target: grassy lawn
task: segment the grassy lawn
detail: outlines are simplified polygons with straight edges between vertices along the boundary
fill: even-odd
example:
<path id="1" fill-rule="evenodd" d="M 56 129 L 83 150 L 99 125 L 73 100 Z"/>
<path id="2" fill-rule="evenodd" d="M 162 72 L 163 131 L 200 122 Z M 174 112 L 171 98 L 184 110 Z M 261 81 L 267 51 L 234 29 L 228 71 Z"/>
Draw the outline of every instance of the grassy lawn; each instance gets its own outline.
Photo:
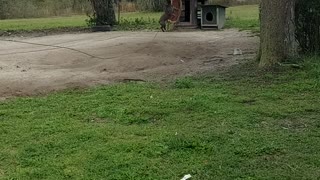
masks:
<path id="1" fill-rule="evenodd" d="M 21 31 L 19 30 L 27 31 L 38 30 L 49 29 L 77 27 L 85 27 L 86 25 L 86 21 L 85 23 L 86 16 L 69 16 L 67 17 L 62 17 L 42 18 L 22 19 L 1 20 L 0 21 L 0 30 L 6 31 L 10 30 L 11 31 Z"/>
<path id="2" fill-rule="evenodd" d="M 259 17 L 259 7 L 256 5 L 245 5 L 247 6 L 243 6 L 231 7 L 227 9 L 227 17 L 226 28 L 238 28 L 242 30 L 251 30 L 255 32 L 259 31 L 260 30 Z"/>
<path id="3" fill-rule="evenodd" d="M 43 97 L 21 98 L 0 103 L 0 179 L 160 179 L 180 179 L 186 174 L 191 174 L 194 179 L 297 179 L 316 179 L 320 177 L 320 100 L 320 58 L 308 59 L 303 69 L 290 69 L 265 72 L 256 71 L 253 64 L 235 67 L 224 73 L 182 79 L 163 85 L 149 83 L 141 84 L 118 84 L 90 89 L 58 93 Z"/>
<path id="4" fill-rule="evenodd" d="M 43 30 L 65 28 L 83 27 L 87 27 L 85 20 L 88 18 L 85 16 L 70 16 L 68 17 L 39 18 L 26 19 L 0 20 L 0 31 L 22 31 Z M 258 13 L 258 6 L 254 5 L 252 6 L 245 6 L 231 7 L 227 9 L 227 18 L 228 16 L 226 27 L 231 28 L 248 29 L 256 31 L 259 30 Z M 142 13 L 139 12 L 135 13 L 121 13 L 121 22 L 117 29 L 120 30 L 139 30 L 143 29 L 148 30 L 154 30 L 159 28 L 158 21 L 161 13 Z"/>
<path id="5" fill-rule="evenodd" d="M 121 19 L 120 23 L 117 28 L 117 29 L 122 30 L 158 30 L 159 28 L 159 19 L 162 13 L 123 13 L 120 19 Z"/>

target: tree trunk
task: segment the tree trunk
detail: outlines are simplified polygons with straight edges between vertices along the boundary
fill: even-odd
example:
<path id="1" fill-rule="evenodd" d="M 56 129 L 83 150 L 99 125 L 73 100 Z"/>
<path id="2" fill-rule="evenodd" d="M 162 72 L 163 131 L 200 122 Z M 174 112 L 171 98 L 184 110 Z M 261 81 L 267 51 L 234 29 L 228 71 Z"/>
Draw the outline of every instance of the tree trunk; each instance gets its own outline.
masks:
<path id="1" fill-rule="evenodd" d="M 115 14 L 113 0 L 90 0 L 91 3 L 94 10 L 96 21 L 96 25 L 113 25 L 116 23 L 116 19 Z"/>
<path id="2" fill-rule="evenodd" d="M 274 65 L 284 60 L 297 55 L 297 49 L 298 45 L 295 38 L 295 27 L 294 23 L 295 7 L 296 0 L 262 0 L 261 5 L 261 15 L 260 19 L 261 23 L 261 27 L 260 42 L 261 42 L 259 55 L 260 57 L 260 67 L 269 67 Z"/>

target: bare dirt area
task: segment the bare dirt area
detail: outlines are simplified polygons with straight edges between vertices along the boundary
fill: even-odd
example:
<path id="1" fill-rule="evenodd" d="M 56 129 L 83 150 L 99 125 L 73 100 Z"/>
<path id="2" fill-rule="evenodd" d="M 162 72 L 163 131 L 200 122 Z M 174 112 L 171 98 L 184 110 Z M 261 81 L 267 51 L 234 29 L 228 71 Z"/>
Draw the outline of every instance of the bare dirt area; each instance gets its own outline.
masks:
<path id="1" fill-rule="evenodd" d="M 241 32 L 230 29 L 231 30 L 215 31 L 169 32 L 165 33 L 155 32 L 117 32 L 95 33 L 70 34 L 46 36 L 42 37 L 9 37 L 0 39 L 0 97 L 5 97 L 40 94 L 63 89 L 77 87 L 85 87 L 94 85 L 133 80 L 150 81 L 161 81 L 187 75 L 191 75 L 204 72 L 222 69 L 238 63 L 249 58 L 253 58 L 257 50 L 258 42 L 258 38 L 247 32 Z M 239 48 L 243 51 L 243 55 L 233 55 L 234 48 Z"/>

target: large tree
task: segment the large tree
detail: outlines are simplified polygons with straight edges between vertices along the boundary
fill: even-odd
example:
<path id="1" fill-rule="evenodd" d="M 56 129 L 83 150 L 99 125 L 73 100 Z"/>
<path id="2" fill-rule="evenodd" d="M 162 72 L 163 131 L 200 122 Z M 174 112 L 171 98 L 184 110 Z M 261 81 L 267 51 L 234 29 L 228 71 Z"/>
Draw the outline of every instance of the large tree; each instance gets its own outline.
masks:
<path id="1" fill-rule="evenodd" d="M 90 0 L 92 6 L 94 11 L 94 16 L 93 14 L 92 21 L 93 21 L 95 25 L 114 25 L 116 22 L 116 20 L 114 8 L 114 0 Z"/>
<path id="2" fill-rule="evenodd" d="M 260 15 L 261 27 L 260 42 L 261 40 L 260 53 L 260 67 L 268 67 L 273 65 L 297 54 L 297 50 L 298 44 L 295 37 L 295 26 L 294 22 L 295 14 L 295 8 L 296 0 L 262 0 L 261 3 Z"/>
<path id="3" fill-rule="evenodd" d="M 292 57 L 295 57 L 299 54 L 320 54 L 320 1 L 318 0 L 262 0 L 260 10 L 261 32 L 260 40 L 261 42 L 259 57 L 261 67 L 269 67 L 282 61 Z"/>

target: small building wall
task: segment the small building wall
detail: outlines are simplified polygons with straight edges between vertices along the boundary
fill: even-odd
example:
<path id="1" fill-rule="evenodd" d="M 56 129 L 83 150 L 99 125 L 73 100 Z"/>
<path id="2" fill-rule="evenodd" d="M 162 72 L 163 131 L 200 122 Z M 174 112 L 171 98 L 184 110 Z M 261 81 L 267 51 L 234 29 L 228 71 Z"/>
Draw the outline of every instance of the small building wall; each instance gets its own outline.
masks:
<path id="1" fill-rule="evenodd" d="M 216 28 L 221 29 L 224 27 L 226 19 L 225 12 L 226 14 L 226 7 L 218 5 L 203 5 L 201 9 L 201 28 L 205 29 L 210 28 Z M 213 20 L 212 17 L 211 20 L 207 19 L 207 17 L 211 17 L 213 16 Z M 211 14 L 212 14 L 211 16 L 207 16 Z"/>
<path id="2" fill-rule="evenodd" d="M 221 7 L 218 7 L 218 29 L 222 29 L 225 25 L 226 19 L 225 15 L 226 13 L 226 9 Z"/>
<path id="3" fill-rule="evenodd" d="M 181 11 L 182 13 L 179 20 L 180 20 L 177 25 L 179 26 L 190 27 L 197 27 L 198 25 L 197 13 L 197 9 L 199 5 L 199 4 L 203 4 L 208 1 L 206 0 L 171 0 L 174 1 L 181 1 L 182 5 L 183 3 L 182 7 L 184 10 Z M 188 9 L 187 14 L 185 10 L 186 10 Z M 189 7 L 186 7 L 187 6 Z"/>
<path id="4" fill-rule="evenodd" d="M 208 1 L 209 0 L 172 0 L 172 2 L 181 2 L 181 9 L 179 16 L 180 17 L 178 23 L 176 24 L 177 26 L 190 27 L 202 27 L 214 27 L 220 29 L 224 27 L 225 23 L 225 13 L 226 13 L 225 9 L 226 7 L 219 5 L 206 5 Z M 214 15 L 214 21 L 208 22 L 209 21 L 203 22 L 202 16 L 202 8 L 206 7 L 206 11 L 208 11 L 208 7 L 212 7 L 212 12 Z"/>

